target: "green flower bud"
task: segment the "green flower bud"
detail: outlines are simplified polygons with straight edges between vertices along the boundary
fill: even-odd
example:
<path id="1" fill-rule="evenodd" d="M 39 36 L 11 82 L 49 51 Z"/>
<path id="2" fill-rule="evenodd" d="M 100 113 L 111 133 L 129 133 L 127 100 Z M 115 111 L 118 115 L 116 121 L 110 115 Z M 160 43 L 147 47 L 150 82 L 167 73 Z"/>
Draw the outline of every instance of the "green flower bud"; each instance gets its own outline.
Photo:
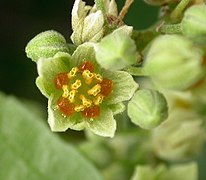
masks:
<path id="1" fill-rule="evenodd" d="M 34 61 L 36 62 L 41 58 L 47 58 L 52 57 L 58 52 L 69 52 L 69 49 L 66 42 L 65 38 L 59 33 L 55 31 L 51 30 L 50 31 L 46 31 L 39 34 L 34 37 L 27 45 L 25 50 L 28 58 L 30 58 Z"/>
<path id="2" fill-rule="evenodd" d="M 162 94 L 157 91 L 151 90 L 138 90 L 128 104 L 128 115 L 131 119 L 132 122 L 137 125 L 144 129 L 149 129 L 157 127 L 159 125 L 167 118 L 168 114 L 168 109 L 166 100 Z"/>
<path id="3" fill-rule="evenodd" d="M 205 39 L 206 33 L 206 5 L 204 4 L 200 4 L 202 5 L 196 5 L 192 6 L 185 11 L 184 16 L 182 20 L 182 31 L 185 36 L 196 39 L 199 41 L 204 41 L 205 44 L 206 37 Z"/>
<path id="4" fill-rule="evenodd" d="M 132 180 L 152 180 L 156 179 L 161 180 L 183 180 L 181 179 L 190 180 L 197 180 L 198 178 L 198 167 L 196 163 L 194 162 L 189 163 L 176 165 L 174 165 L 168 168 L 164 165 L 162 164 L 155 167 L 153 167 L 146 165 L 140 165 L 136 167 L 134 175 L 132 176 Z"/>
<path id="5" fill-rule="evenodd" d="M 186 160 L 198 154 L 205 140 L 205 135 L 204 128 L 202 125 L 202 121 L 195 113 L 190 110 L 182 109 L 179 108 L 171 112 L 171 113 L 167 121 L 153 131 L 152 136 L 152 140 L 155 154 L 161 158 L 164 159 L 173 161 L 178 160 Z"/>
<path id="6" fill-rule="evenodd" d="M 139 55 L 136 50 L 135 42 L 124 32 L 122 31 L 117 30 L 112 33 L 101 40 L 101 41 L 98 45 L 97 44 L 95 49 L 96 53 L 96 57 L 98 62 L 103 68 L 108 69 L 113 71 L 122 69 L 128 66 L 137 62 L 138 60 Z"/>
<path id="7" fill-rule="evenodd" d="M 154 40 L 154 41 L 147 53 L 144 65 L 145 71 L 152 79 L 155 84 L 160 87 L 168 89 L 180 90 L 185 89 L 189 87 L 199 80 L 202 76 L 202 72 L 203 70 L 201 65 L 203 57 L 203 52 L 199 49 L 194 46 L 192 42 L 185 38 L 181 36 L 175 35 L 163 35 Z"/>

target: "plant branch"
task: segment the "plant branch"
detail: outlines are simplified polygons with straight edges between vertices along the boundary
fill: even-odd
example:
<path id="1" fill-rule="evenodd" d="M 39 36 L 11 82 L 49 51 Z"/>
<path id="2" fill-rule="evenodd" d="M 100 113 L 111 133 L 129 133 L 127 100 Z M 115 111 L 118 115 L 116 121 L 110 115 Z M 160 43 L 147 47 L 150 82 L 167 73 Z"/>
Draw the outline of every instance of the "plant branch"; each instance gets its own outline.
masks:
<path id="1" fill-rule="evenodd" d="M 119 14 L 119 19 L 122 20 L 123 20 L 131 5 L 134 1 L 135 0 L 126 0 L 126 1 L 122 9 Z"/>

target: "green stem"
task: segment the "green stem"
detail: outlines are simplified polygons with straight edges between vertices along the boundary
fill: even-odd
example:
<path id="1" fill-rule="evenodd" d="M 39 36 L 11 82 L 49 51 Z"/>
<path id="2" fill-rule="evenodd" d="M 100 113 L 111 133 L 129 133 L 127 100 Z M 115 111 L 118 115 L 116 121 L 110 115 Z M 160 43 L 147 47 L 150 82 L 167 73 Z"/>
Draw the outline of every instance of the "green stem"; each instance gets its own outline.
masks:
<path id="1" fill-rule="evenodd" d="M 167 34 L 178 34 L 182 33 L 182 28 L 181 23 L 177 24 L 167 24 L 163 25 L 159 28 L 159 32 Z"/>
<path id="2" fill-rule="evenodd" d="M 172 19 L 178 19 L 182 14 L 182 13 L 188 4 L 189 4 L 190 0 L 181 0 L 180 2 L 173 11 L 170 16 Z"/>
<path id="3" fill-rule="evenodd" d="M 94 0 L 96 5 L 97 9 L 102 11 L 103 14 L 105 14 L 105 11 L 104 4 L 103 0 Z"/>
<path id="4" fill-rule="evenodd" d="M 140 67 L 130 67 L 126 69 L 125 70 L 125 71 L 134 76 L 147 76 L 147 75 L 144 70 L 144 68 Z"/>

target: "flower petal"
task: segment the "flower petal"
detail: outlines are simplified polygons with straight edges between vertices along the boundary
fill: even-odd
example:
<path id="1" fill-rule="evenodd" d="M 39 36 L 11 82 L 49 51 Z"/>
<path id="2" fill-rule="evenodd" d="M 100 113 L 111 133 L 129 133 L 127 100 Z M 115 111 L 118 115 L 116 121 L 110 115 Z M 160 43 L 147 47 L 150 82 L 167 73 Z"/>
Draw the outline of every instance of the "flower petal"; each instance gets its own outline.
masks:
<path id="1" fill-rule="evenodd" d="M 109 71 L 105 72 L 104 71 L 103 77 L 107 77 L 113 81 L 113 90 L 112 92 L 105 101 L 108 103 L 106 104 L 113 104 L 124 101 L 128 100 L 132 97 L 134 93 L 137 89 L 139 86 L 133 79 L 131 75 L 128 73 L 123 71 L 107 72 Z"/>
<path id="2" fill-rule="evenodd" d="M 71 57 L 69 54 L 60 52 L 62 53 L 57 53 L 53 58 L 43 59 L 45 58 L 40 59 L 37 63 L 38 74 L 40 75 L 40 78 L 37 78 L 36 82 L 38 87 L 43 94 L 47 97 L 52 93 L 55 92 L 54 81 L 55 76 L 59 73 L 68 72 L 71 68 L 70 63 Z"/>
<path id="3" fill-rule="evenodd" d="M 95 65 L 97 66 L 97 63 L 95 58 L 94 43 L 88 42 L 89 43 L 85 43 L 77 47 L 77 48 L 74 52 L 72 56 L 72 60 L 71 65 L 74 66 L 79 66 L 82 62 L 86 61 L 90 61 Z"/>
<path id="4" fill-rule="evenodd" d="M 82 40 L 83 42 L 90 41 L 90 39 L 91 39 L 102 30 L 104 23 L 104 17 L 102 13 L 102 11 L 98 10 L 97 12 L 90 14 L 86 17 L 84 21 L 84 25 L 82 33 Z M 100 40 L 101 36 L 98 40 L 96 41 Z M 103 34 L 102 35 L 103 37 Z"/>
<path id="5" fill-rule="evenodd" d="M 52 96 L 49 98 L 48 105 L 48 122 L 52 131 L 57 132 L 59 132 L 66 131 L 68 128 L 76 130 L 80 130 L 84 129 L 85 124 L 84 122 L 84 118 L 81 116 L 82 115 L 77 113 L 69 117 L 63 115 L 58 109 L 57 105 L 57 101 L 59 96 Z"/>
<path id="6" fill-rule="evenodd" d="M 88 119 L 86 122 L 86 124 L 91 131 L 95 134 L 100 135 L 98 136 L 109 137 L 113 137 L 115 133 L 116 129 L 116 122 L 114 118 L 113 119 L 113 114 L 111 110 L 107 108 L 102 108 L 100 116 L 94 119 Z"/>
<path id="7" fill-rule="evenodd" d="M 126 108 L 124 104 L 122 103 L 116 103 L 118 104 L 113 104 L 108 107 L 112 110 L 113 114 L 114 115 L 124 112 Z"/>
<path id="8" fill-rule="evenodd" d="M 85 2 L 84 2 L 81 0 L 75 0 L 75 1 L 72 11 L 72 27 L 73 31 L 76 31 L 78 28 L 79 21 L 80 19 L 84 19 L 89 9 L 86 5 L 85 7 Z"/>

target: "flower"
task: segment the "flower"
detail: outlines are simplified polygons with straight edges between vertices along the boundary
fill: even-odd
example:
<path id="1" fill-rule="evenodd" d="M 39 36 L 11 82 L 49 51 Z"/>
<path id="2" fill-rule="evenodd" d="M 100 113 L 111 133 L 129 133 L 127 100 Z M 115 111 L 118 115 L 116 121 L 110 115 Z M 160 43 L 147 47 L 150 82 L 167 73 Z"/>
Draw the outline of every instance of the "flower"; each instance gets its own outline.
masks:
<path id="1" fill-rule="evenodd" d="M 132 26 L 123 25 L 123 22 L 119 20 L 118 16 L 118 12 L 117 5 L 115 1 L 116 0 L 105 0 L 103 1 L 104 9 L 105 12 L 101 12 L 103 11 L 97 9 L 96 4 L 92 7 L 92 6 L 85 5 L 87 4 L 81 0 L 75 0 L 75 2 L 72 11 L 72 28 L 73 32 L 71 36 L 71 39 L 74 44 L 77 45 L 83 44 L 85 42 L 98 42 L 107 34 L 120 27 L 124 27 L 124 31 L 125 31 L 131 34 L 132 30 Z"/>
<path id="2" fill-rule="evenodd" d="M 49 99 L 48 104 L 48 122 L 52 131 L 64 131 L 69 128 L 75 130 L 82 130 L 86 128 L 90 129 L 95 134 L 106 137 L 113 137 L 116 129 L 116 122 L 113 116 L 118 113 L 122 112 L 125 108 L 122 102 L 131 98 L 138 86 L 133 79 L 131 75 L 123 71 L 118 71 L 112 72 L 101 68 L 97 63 L 95 58 L 94 43 L 85 43 L 77 47 L 77 48 L 72 55 L 64 52 L 59 52 L 54 56 L 50 58 L 42 58 L 37 61 L 37 67 L 39 76 L 36 81 L 36 83 L 41 92 Z"/>

